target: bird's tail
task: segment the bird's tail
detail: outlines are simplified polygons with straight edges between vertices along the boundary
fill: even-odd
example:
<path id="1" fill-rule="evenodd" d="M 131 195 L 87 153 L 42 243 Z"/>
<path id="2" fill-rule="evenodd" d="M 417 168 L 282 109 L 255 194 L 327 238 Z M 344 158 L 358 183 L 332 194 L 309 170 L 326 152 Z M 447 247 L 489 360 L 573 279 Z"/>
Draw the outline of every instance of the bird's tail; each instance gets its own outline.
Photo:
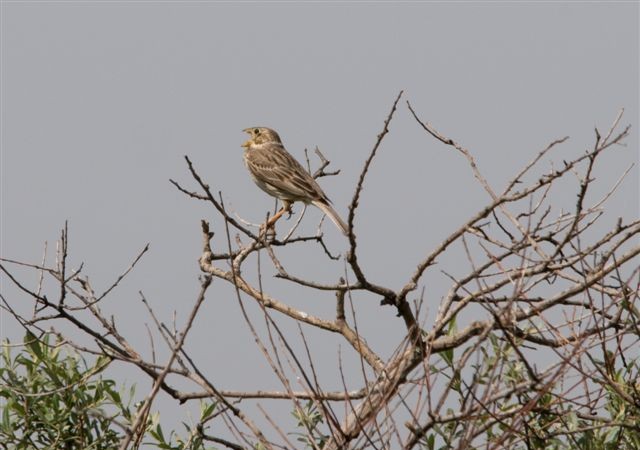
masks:
<path id="1" fill-rule="evenodd" d="M 331 220 L 340 230 L 345 236 L 348 236 L 348 227 L 346 223 L 340 218 L 338 214 L 328 203 L 318 200 L 317 200 L 312 202 L 312 203 L 327 215 Z"/>

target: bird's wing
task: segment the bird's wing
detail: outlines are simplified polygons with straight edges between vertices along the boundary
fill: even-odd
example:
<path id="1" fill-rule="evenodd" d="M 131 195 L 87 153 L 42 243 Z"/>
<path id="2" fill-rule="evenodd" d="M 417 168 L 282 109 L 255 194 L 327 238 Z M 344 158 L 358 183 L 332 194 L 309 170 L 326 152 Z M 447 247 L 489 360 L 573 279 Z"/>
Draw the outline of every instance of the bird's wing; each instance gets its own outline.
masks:
<path id="1" fill-rule="evenodd" d="M 280 144 L 269 144 L 263 148 L 247 151 L 245 157 L 246 163 L 253 176 L 261 181 L 270 185 L 279 191 L 291 196 L 291 199 L 311 201 L 319 199 L 328 200 L 325 194 L 318 184 L 296 159 L 291 156 Z"/>

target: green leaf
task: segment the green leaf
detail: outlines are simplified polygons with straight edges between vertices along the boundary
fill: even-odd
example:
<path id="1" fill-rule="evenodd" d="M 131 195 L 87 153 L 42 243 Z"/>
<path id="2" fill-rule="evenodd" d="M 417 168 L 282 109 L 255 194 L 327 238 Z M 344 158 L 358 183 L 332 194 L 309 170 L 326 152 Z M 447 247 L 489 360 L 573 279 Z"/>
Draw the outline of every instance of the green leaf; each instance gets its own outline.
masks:
<path id="1" fill-rule="evenodd" d="M 217 405 L 215 402 L 211 403 L 202 402 L 201 407 L 201 421 L 203 421 L 210 417 L 213 413 Z"/>
<path id="2" fill-rule="evenodd" d="M 23 342 L 39 360 L 43 360 L 44 358 L 43 352 L 39 341 L 37 337 L 30 332 L 28 330 L 24 337 Z"/>
<path id="3" fill-rule="evenodd" d="M 452 348 L 440 352 L 440 355 L 447 365 L 447 366 L 452 367 L 453 365 L 454 353 L 454 349 Z"/>

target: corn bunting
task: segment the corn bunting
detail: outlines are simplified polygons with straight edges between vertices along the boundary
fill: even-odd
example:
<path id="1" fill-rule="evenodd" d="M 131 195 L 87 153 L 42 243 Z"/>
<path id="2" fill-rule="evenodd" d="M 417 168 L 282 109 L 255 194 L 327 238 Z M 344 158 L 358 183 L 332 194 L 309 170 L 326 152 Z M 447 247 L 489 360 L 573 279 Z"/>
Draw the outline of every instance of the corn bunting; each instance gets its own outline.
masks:
<path id="1" fill-rule="evenodd" d="M 271 226 L 286 212 L 291 212 L 291 205 L 296 201 L 301 201 L 307 204 L 311 203 L 324 212 L 340 230 L 343 234 L 348 235 L 348 228 L 333 208 L 329 199 L 315 180 L 292 155 L 286 151 L 279 136 L 274 130 L 264 127 L 254 127 L 242 130 L 250 135 L 250 139 L 241 145 L 245 148 L 244 155 L 244 161 L 255 183 L 264 191 L 270 195 L 282 201 L 284 207 L 268 221 L 267 227 Z"/>

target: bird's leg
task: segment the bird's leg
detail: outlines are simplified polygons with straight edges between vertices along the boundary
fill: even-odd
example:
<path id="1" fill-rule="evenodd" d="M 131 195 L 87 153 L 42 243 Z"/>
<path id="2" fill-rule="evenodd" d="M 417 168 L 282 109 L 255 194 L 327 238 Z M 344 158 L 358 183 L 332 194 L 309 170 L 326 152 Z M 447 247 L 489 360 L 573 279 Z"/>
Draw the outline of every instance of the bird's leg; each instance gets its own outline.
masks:
<path id="1" fill-rule="evenodd" d="M 277 221 L 286 211 L 284 208 L 281 208 L 275 215 L 268 220 L 266 224 L 266 228 L 270 228 L 274 226 Z"/>
<path id="2" fill-rule="evenodd" d="M 275 238 L 275 222 L 287 211 L 282 207 L 277 213 L 266 222 L 260 226 L 260 231 L 259 235 L 262 237 L 266 237 L 270 234 L 272 235 L 272 239 Z"/>
<path id="3" fill-rule="evenodd" d="M 289 217 L 292 213 L 291 209 L 292 203 L 287 201 L 283 201 L 283 207 L 271 218 L 267 221 L 266 227 L 267 229 L 273 227 L 279 218 L 285 213 L 289 213 Z"/>
<path id="4" fill-rule="evenodd" d="M 264 234 L 265 236 L 269 229 L 273 230 L 275 236 L 275 224 L 280 217 L 285 213 L 289 213 L 290 217 L 292 213 L 292 202 L 287 201 L 283 199 L 283 207 L 271 218 L 261 227 L 260 234 Z"/>

